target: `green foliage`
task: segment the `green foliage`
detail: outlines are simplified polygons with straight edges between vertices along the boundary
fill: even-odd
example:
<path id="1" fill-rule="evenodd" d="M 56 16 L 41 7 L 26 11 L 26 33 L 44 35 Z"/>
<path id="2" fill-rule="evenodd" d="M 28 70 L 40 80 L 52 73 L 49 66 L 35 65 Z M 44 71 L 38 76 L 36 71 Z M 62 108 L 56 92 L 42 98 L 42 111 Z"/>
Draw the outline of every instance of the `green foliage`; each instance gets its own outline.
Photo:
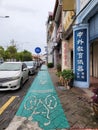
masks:
<path id="1" fill-rule="evenodd" d="M 1 45 L 0 47 L 0 58 L 3 58 L 4 56 L 4 49 Z"/>
<path id="2" fill-rule="evenodd" d="M 9 51 L 6 50 L 4 54 L 4 60 L 9 59 L 11 59 L 11 55 Z"/>
<path id="3" fill-rule="evenodd" d="M 18 52 L 16 56 L 17 61 L 31 61 L 32 59 L 32 55 L 29 51 L 25 50 L 22 52 Z"/>
<path id="4" fill-rule="evenodd" d="M 32 55 L 29 51 L 25 50 L 24 49 L 23 54 L 22 60 L 25 61 L 31 61 L 32 59 Z"/>
<path id="5" fill-rule="evenodd" d="M 64 69 L 62 72 L 62 77 L 66 80 L 70 80 L 74 78 L 74 74 L 72 70 L 70 69 L 71 70 Z"/>
<path id="6" fill-rule="evenodd" d="M 17 49 L 15 45 L 11 45 L 10 47 L 9 45 L 5 51 L 4 49 L 1 45 L 0 48 L 0 58 L 3 58 L 6 62 L 6 59 L 16 59 L 16 61 L 31 61 L 32 60 L 32 56 L 31 52 L 30 52 L 26 50 L 25 50 L 22 52 L 17 52 Z"/>
<path id="7" fill-rule="evenodd" d="M 8 51 L 12 54 L 15 54 L 17 51 L 16 46 L 8 46 L 7 51 Z"/>
<path id="8" fill-rule="evenodd" d="M 16 59 L 16 57 L 17 51 L 16 46 L 12 45 L 10 46 L 8 46 L 6 52 L 8 54 L 7 58 Z"/>
<path id="9" fill-rule="evenodd" d="M 58 72 L 61 71 L 61 64 L 57 64 L 56 68 Z"/>
<path id="10" fill-rule="evenodd" d="M 53 63 L 49 63 L 47 64 L 48 68 L 53 68 Z"/>
<path id="11" fill-rule="evenodd" d="M 59 78 L 62 74 L 62 72 L 61 71 L 57 71 L 56 74 Z"/>
<path id="12" fill-rule="evenodd" d="M 61 76 L 66 80 L 70 80 L 74 78 L 74 74 L 72 70 L 70 69 L 65 69 L 62 71 L 57 71 L 56 74 L 59 78 Z"/>
<path id="13" fill-rule="evenodd" d="M 16 60 L 19 61 L 24 61 L 22 60 L 23 58 L 23 52 L 17 52 L 16 56 Z"/>

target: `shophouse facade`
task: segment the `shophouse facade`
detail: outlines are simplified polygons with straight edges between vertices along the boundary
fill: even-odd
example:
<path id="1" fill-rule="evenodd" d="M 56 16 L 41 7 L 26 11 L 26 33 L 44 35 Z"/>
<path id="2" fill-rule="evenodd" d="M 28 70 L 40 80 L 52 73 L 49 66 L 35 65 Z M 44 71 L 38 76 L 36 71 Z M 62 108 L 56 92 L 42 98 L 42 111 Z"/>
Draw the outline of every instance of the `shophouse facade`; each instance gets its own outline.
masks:
<path id="1" fill-rule="evenodd" d="M 73 47 L 72 42 L 73 44 L 72 32 L 73 34 L 72 28 L 72 24 L 71 26 L 72 20 L 71 18 L 73 14 L 73 11 L 71 11 L 67 12 L 62 10 L 62 0 L 56 0 L 55 3 L 55 5 L 53 13 L 53 20 L 54 26 L 53 31 L 51 36 L 51 40 L 50 40 L 52 45 L 52 49 L 51 53 L 53 57 L 52 58 L 53 63 L 55 68 L 56 68 L 58 64 L 60 64 L 62 69 L 62 70 L 67 68 L 71 68 L 73 63 L 72 56 L 73 58 L 72 53 L 73 55 L 72 51 Z M 50 51 L 49 47 L 50 48 L 48 43 L 48 51 L 49 49 Z M 49 51 L 48 53 L 48 59 L 49 57 Z M 69 28 L 70 26 L 70 30 Z M 70 49 L 70 53 L 69 51 Z"/>
<path id="2" fill-rule="evenodd" d="M 76 10 L 75 0 L 71 0 L 71 2 L 67 0 L 62 0 L 62 70 L 67 69 L 73 69 L 73 29 L 72 27 L 75 21 L 74 19 Z"/>
<path id="3" fill-rule="evenodd" d="M 72 70 L 73 66 L 73 32 L 72 28 L 73 18 L 72 18 L 75 14 L 74 15 L 74 11 L 67 11 L 66 9 L 66 11 L 62 9 L 62 0 L 56 0 L 55 2 L 55 6 L 54 8 L 52 21 L 54 26 L 53 25 L 53 29 L 51 37 L 50 36 L 48 32 L 47 35 L 48 39 L 47 41 L 48 45 L 47 43 L 48 51 L 48 62 L 50 61 L 49 59 L 50 53 L 51 51 L 51 58 L 55 68 L 56 68 L 58 64 L 60 64 L 62 69 L 62 70 L 71 68 Z M 49 16 L 48 18 L 48 25 L 49 23 Z M 48 27 L 48 31 L 49 33 L 49 29 Z M 51 49 L 52 47 L 52 51 L 49 50 L 51 50 L 50 47 Z M 50 44 L 51 42 L 51 46 Z"/>
<path id="4" fill-rule="evenodd" d="M 62 70 L 67 69 L 73 69 L 73 32 L 72 28 L 73 22 L 73 16 L 75 15 L 75 11 L 66 11 L 68 10 L 64 11 L 63 9 L 62 15 L 63 13 L 62 22 Z"/>
<path id="5" fill-rule="evenodd" d="M 62 41 L 60 33 L 61 33 L 62 29 L 62 8 L 61 1 L 60 0 L 56 0 L 54 9 L 53 14 L 54 28 L 52 36 L 52 39 L 51 37 L 53 45 L 52 50 L 53 60 L 54 68 L 56 68 L 59 63 L 61 66 L 62 60 L 61 62 L 62 57 L 61 59 L 62 53 L 62 51 L 61 46 L 62 48 L 61 43 Z"/>
<path id="6" fill-rule="evenodd" d="M 53 14 L 54 13 L 50 12 L 48 14 L 48 19 L 46 24 L 47 28 L 47 44 L 46 51 L 47 55 L 46 53 L 47 57 L 47 63 L 53 63 L 53 59 L 52 50 L 53 45 L 52 38 L 54 26 L 53 21 Z"/>
<path id="7" fill-rule="evenodd" d="M 90 87 L 90 76 L 97 78 L 98 78 L 98 32 L 98 0 L 72 0 L 73 4 L 75 3 L 75 8 L 67 9 L 63 10 L 62 8 L 62 4 L 65 4 L 60 1 L 61 0 L 56 0 L 56 1 L 53 14 L 54 27 L 52 35 L 52 42 L 53 44 L 52 51 L 54 66 L 55 68 L 57 64 L 60 63 L 62 67 L 62 71 L 64 69 L 68 69 L 72 68 L 74 72 L 75 75 L 74 86 L 83 88 L 87 88 Z M 70 5 L 70 1 L 68 0 L 66 0 L 69 5 Z M 62 1 L 66 3 L 64 0 L 62 0 Z M 67 5 L 65 5 L 65 9 L 67 6 Z"/>
<path id="8" fill-rule="evenodd" d="M 74 68 L 75 78 L 74 85 L 78 87 L 84 88 L 88 88 L 90 85 L 90 76 L 98 78 L 98 43 L 98 0 L 76 0 L 76 20 L 75 25 L 73 27 L 74 46 Z"/>

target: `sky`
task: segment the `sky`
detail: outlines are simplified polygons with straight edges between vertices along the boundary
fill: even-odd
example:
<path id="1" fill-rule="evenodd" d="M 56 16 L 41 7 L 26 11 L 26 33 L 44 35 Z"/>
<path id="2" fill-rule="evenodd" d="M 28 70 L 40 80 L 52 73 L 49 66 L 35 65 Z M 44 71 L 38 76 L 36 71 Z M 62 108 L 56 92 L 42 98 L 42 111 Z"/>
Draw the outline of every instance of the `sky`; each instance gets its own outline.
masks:
<path id="1" fill-rule="evenodd" d="M 25 49 L 29 51 L 33 54 L 37 54 L 35 52 L 35 48 L 38 47 L 42 48 L 41 49 L 41 53 L 39 54 L 44 54 L 45 52 L 46 40 L 46 23 L 48 18 L 48 14 L 49 12 L 53 12 L 55 3 L 55 0 L 0 0 L 0 46 L 3 46 L 6 50 L 7 46 L 11 46 L 11 41 L 15 40 L 14 41 L 15 44 L 18 49 L 18 51 L 22 51 Z M 3 18 L 3 16 L 9 16 L 9 18 Z"/>

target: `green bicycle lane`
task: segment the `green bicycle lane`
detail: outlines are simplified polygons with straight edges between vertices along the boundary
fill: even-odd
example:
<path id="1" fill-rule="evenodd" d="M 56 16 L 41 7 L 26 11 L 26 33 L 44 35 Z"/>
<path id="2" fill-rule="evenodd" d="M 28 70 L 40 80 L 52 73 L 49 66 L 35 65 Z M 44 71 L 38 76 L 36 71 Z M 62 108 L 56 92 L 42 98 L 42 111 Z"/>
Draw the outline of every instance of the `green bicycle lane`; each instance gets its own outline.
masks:
<path id="1" fill-rule="evenodd" d="M 24 117 L 28 120 L 32 121 L 33 122 L 37 122 L 40 128 L 44 130 L 50 130 L 61 129 L 68 128 L 70 127 L 63 110 L 59 99 L 57 95 L 56 91 L 54 87 L 48 71 L 46 66 L 44 65 L 43 65 L 40 70 L 32 84 L 26 95 L 19 108 L 15 116 Z"/>

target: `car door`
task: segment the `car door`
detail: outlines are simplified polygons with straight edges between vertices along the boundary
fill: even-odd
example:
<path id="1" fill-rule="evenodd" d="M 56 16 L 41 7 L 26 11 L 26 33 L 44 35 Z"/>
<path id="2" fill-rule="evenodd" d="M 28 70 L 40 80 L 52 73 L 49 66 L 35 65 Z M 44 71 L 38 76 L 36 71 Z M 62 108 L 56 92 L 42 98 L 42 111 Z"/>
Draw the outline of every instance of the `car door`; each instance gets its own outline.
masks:
<path id="1" fill-rule="evenodd" d="M 24 83 L 28 78 L 28 69 L 26 64 L 24 62 L 22 65 L 22 69 L 23 81 Z"/>

